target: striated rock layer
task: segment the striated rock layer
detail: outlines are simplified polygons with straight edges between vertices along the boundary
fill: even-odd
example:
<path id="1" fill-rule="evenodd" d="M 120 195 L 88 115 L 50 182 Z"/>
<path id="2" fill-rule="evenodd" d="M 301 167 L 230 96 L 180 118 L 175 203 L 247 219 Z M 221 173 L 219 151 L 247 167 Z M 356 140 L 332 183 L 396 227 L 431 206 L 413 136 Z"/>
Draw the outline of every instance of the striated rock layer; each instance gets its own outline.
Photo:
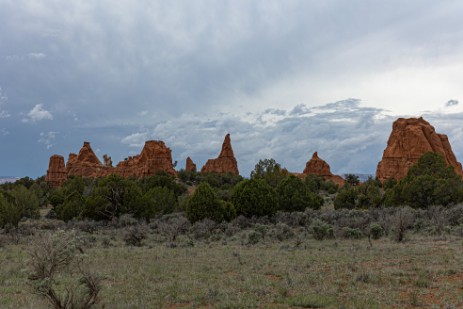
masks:
<path id="1" fill-rule="evenodd" d="M 306 164 L 306 166 L 302 174 L 306 176 L 313 174 L 319 176 L 328 181 L 332 181 L 340 186 L 344 185 L 345 181 L 341 176 L 335 175 L 331 173 L 330 167 L 328 163 L 322 159 L 318 157 L 318 153 L 315 151 L 312 157 Z"/>
<path id="2" fill-rule="evenodd" d="M 235 175 L 239 175 L 238 167 L 237 165 L 237 161 L 234 155 L 232 147 L 230 138 L 230 134 L 226 134 L 219 157 L 215 159 L 209 159 L 206 163 L 201 170 L 202 173 L 219 173 L 221 174 L 226 173 L 230 173 Z"/>
<path id="3" fill-rule="evenodd" d="M 376 175 L 379 180 L 384 181 L 390 178 L 394 178 L 398 180 L 406 176 L 410 167 L 415 164 L 422 155 L 427 152 L 432 152 L 440 154 L 444 159 L 447 165 L 453 166 L 455 171 L 458 175 L 463 176 L 462 166 L 457 160 L 446 135 L 436 133 L 434 127 L 421 117 L 419 118 L 400 118 L 393 123 L 392 131 L 383 154 L 382 160 L 378 164 Z"/>
<path id="4" fill-rule="evenodd" d="M 103 177 L 112 174 L 116 174 L 125 177 L 130 177 L 141 178 L 155 175 L 160 172 L 164 172 L 173 176 L 177 175 L 172 162 L 171 150 L 161 141 L 147 141 L 141 153 L 133 157 L 130 157 L 113 167 L 112 162 L 110 157 L 106 155 L 104 157 L 105 161 L 103 165 L 92 149 L 89 142 L 85 142 L 78 154 L 70 153 L 66 167 L 64 164 L 64 157 L 55 155 L 50 158 L 49 168 L 47 172 L 46 181 L 56 186 L 63 184 L 69 176 L 80 176 L 88 178 Z"/>
<path id="5" fill-rule="evenodd" d="M 194 163 L 190 157 L 187 157 L 186 161 L 186 165 L 185 170 L 187 172 L 196 172 L 197 170 L 196 164 Z"/>
<path id="6" fill-rule="evenodd" d="M 59 155 L 54 155 L 50 157 L 49 166 L 45 179 L 45 181 L 46 181 L 52 185 L 50 186 L 56 187 L 61 186 L 67 179 L 67 174 L 65 164 L 64 157 Z"/>

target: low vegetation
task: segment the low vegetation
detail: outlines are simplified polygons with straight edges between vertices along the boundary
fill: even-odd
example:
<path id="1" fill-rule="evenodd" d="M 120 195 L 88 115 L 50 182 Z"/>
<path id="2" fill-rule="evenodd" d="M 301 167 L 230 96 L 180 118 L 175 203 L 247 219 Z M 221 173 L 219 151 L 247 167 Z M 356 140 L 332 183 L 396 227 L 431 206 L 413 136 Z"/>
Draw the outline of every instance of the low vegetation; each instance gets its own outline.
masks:
<path id="1" fill-rule="evenodd" d="M 291 175 L 272 159 L 260 160 L 249 179 L 230 175 L 204 174 L 180 171 L 178 180 L 162 174 L 142 180 L 126 179 L 115 175 L 100 179 L 71 178 L 61 188 L 51 188 L 41 179 L 24 178 L 15 183 L 0 186 L 0 284 L 0 308 L 91 308 L 236 307 L 309 308 L 436 307 L 457 308 L 463 306 L 463 297 L 461 293 L 463 222 L 463 182 L 436 154 L 425 154 L 402 181 L 389 180 L 383 184 L 372 178 L 361 184 L 353 174 L 342 188 L 313 175 L 302 179 Z"/>

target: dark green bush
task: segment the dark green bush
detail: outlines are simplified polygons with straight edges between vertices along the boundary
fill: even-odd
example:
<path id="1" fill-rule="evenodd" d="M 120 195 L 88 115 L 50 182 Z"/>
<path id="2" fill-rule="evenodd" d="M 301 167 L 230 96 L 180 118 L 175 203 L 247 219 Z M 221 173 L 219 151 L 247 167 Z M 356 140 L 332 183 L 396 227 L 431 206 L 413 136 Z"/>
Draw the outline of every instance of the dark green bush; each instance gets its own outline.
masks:
<path id="1" fill-rule="evenodd" d="M 220 200 L 219 200 L 214 191 L 208 183 L 201 183 L 196 189 L 194 193 L 188 202 L 186 211 L 188 219 L 193 223 L 207 218 L 213 220 L 217 222 L 221 222 L 224 218 L 226 211 L 224 208 L 224 203 Z"/>
<path id="2" fill-rule="evenodd" d="M 382 237 L 384 232 L 382 226 L 377 223 L 372 223 L 370 227 L 370 232 L 371 238 L 375 239 L 376 240 Z"/>
<path id="3" fill-rule="evenodd" d="M 234 189 L 231 197 L 231 201 L 235 208 L 237 215 L 242 215 L 247 217 L 258 216 L 268 216 L 272 215 L 276 212 L 278 204 L 277 197 L 274 189 L 265 181 L 261 179 L 251 179 L 249 180 L 245 180 L 237 185 Z"/>
<path id="4" fill-rule="evenodd" d="M 277 187 L 276 190 L 279 202 L 279 208 L 280 210 L 289 212 L 294 211 L 303 211 L 307 208 L 320 209 L 323 203 L 323 199 L 317 194 L 311 192 L 301 179 L 294 176 L 289 176 L 280 182 Z"/>
<path id="5" fill-rule="evenodd" d="M 19 208 L 16 207 L 5 198 L 4 196 L 0 191 L 0 228 L 4 228 L 7 225 L 11 225 L 17 227 L 19 222 L 21 218 L 21 214 Z"/>

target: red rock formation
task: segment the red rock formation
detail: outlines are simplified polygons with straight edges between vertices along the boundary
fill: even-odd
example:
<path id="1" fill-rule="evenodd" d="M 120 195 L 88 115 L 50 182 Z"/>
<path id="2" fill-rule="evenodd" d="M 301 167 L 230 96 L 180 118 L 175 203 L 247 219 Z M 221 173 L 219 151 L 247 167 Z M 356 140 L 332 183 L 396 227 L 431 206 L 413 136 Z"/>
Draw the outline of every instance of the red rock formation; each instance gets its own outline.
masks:
<path id="1" fill-rule="evenodd" d="M 303 172 L 305 176 L 312 174 L 323 177 L 326 181 L 332 181 L 340 186 L 344 185 L 345 181 L 341 176 L 335 175 L 331 173 L 330 167 L 327 162 L 318 157 L 318 153 L 315 151 L 312 157 L 306 164 L 306 166 Z"/>
<path id="2" fill-rule="evenodd" d="M 110 157 L 106 155 L 104 157 L 104 163 L 103 165 L 92 149 L 89 142 L 85 142 L 78 155 L 70 153 L 66 167 L 64 164 L 64 158 L 56 155 L 50 158 L 50 166 L 48 171 L 46 180 L 53 185 L 59 186 L 66 180 L 68 176 L 80 176 L 88 178 L 99 177 L 103 177 L 112 174 L 117 174 L 126 177 L 133 177 L 140 178 L 152 176 L 160 172 L 165 172 L 176 177 L 177 174 L 172 163 L 171 150 L 161 141 L 147 141 L 140 155 L 135 156 L 118 163 L 116 167 L 112 167 L 112 161 Z"/>
<path id="3" fill-rule="evenodd" d="M 51 186 L 56 187 L 61 186 L 67 179 L 67 174 L 65 164 L 64 157 L 59 155 L 54 155 L 50 157 L 49 166 L 45 179 L 45 181 L 51 184 Z"/>
<path id="4" fill-rule="evenodd" d="M 220 153 L 218 158 L 214 159 L 209 159 L 206 163 L 201 170 L 202 173 L 220 173 L 218 174 L 230 173 L 235 175 L 239 175 L 238 167 L 237 165 L 237 161 L 234 155 L 232 147 L 230 138 L 230 134 L 226 134 L 222 147 L 221 153 Z"/>
<path id="5" fill-rule="evenodd" d="M 436 133 L 434 127 L 422 118 L 410 118 L 408 119 L 400 118 L 393 123 L 393 128 L 381 161 L 378 164 L 376 175 L 380 181 L 384 181 L 390 178 L 394 178 L 398 180 L 406 176 L 410 167 L 417 162 L 422 155 L 427 152 L 432 152 L 440 154 L 444 159 L 447 165 L 453 166 L 455 171 L 458 175 L 463 176 L 462 166 L 457 160 L 446 135 Z"/>
<path id="6" fill-rule="evenodd" d="M 118 163 L 115 169 L 115 173 L 125 177 L 133 176 L 139 178 L 152 176 L 160 172 L 164 172 L 174 176 L 177 175 L 172 162 L 171 149 L 167 147 L 163 141 L 147 141 L 140 155 L 132 157 Z"/>
<path id="7" fill-rule="evenodd" d="M 190 157 L 187 157 L 186 162 L 186 166 L 185 171 L 188 172 L 196 172 L 197 170 L 196 164 L 194 163 Z"/>
<path id="8" fill-rule="evenodd" d="M 110 172 L 110 168 L 103 165 L 94 152 L 91 147 L 89 142 L 84 142 L 84 144 L 80 151 L 78 155 L 71 153 L 69 156 L 66 168 L 68 176 L 72 175 L 86 177 L 102 177 L 108 175 Z"/>

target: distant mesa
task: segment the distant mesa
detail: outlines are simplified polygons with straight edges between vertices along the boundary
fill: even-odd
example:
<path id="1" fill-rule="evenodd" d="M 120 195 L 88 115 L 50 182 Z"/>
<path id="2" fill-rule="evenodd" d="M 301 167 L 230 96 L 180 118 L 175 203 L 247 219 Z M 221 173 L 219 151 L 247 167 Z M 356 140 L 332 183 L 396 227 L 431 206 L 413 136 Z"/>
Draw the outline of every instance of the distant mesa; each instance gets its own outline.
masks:
<path id="1" fill-rule="evenodd" d="M 344 185 L 345 181 L 341 176 L 335 175 L 331 172 L 329 164 L 325 161 L 319 157 L 317 152 L 314 152 L 311 159 L 306 163 L 306 166 L 303 172 L 303 175 L 307 176 L 311 174 L 318 176 L 321 176 L 324 180 L 331 181 L 340 186 Z"/>
<path id="2" fill-rule="evenodd" d="M 419 118 L 400 118 L 393 123 L 392 131 L 382 158 L 377 167 L 376 175 L 379 180 L 383 182 L 389 178 L 393 178 L 399 180 L 406 176 L 410 167 L 415 164 L 422 155 L 427 152 L 433 152 L 441 155 L 448 166 L 453 166 L 455 171 L 458 175 L 463 176 L 462 165 L 457 161 L 450 144 L 447 136 L 443 134 L 439 134 L 435 132 L 435 128 L 421 117 Z"/>
<path id="3" fill-rule="evenodd" d="M 185 170 L 187 172 L 196 172 L 197 170 L 196 164 L 194 163 L 190 157 L 187 157 L 186 161 L 186 165 Z"/>
<path id="4" fill-rule="evenodd" d="M 89 142 L 85 142 L 78 154 L 70 153 L 66 166 L 63 157 L 59 155 L 54 155 L 50 157 L 49 167 L 47 172 L 46 179 L 52 186 L 59 186 L 63 184 L 69 176 L 80 176 L 88 178 L 104 177 L 108 175 L 115 174 L 125 177 L 132 177 L 141 178 L 155 175 L 160 172 L 164 172 L 173 176 L 177 175 L 172 162 L 171 149 L 167 147 L 163 141 L 147 141 L 141 153 L 118 163 L 116 167 L 112 167 L 112 159 L 108 156 L 104 154 L 104 164 L 100 161 L 92 149 Z"/>
<path id="5" fill-rule="evenodd" d="M 235 175 L 239 175 L 239 172 L 236 158 L 235 158 L 232 147 L 229 133 L 225 137 L 220 154 L 219 154 L 218 158 L 214 159 L 209 159 L 206 163 L 201 170 L 202 173 L 217 173 L 221 174 L 226 173 L 230 173 Z"/>

